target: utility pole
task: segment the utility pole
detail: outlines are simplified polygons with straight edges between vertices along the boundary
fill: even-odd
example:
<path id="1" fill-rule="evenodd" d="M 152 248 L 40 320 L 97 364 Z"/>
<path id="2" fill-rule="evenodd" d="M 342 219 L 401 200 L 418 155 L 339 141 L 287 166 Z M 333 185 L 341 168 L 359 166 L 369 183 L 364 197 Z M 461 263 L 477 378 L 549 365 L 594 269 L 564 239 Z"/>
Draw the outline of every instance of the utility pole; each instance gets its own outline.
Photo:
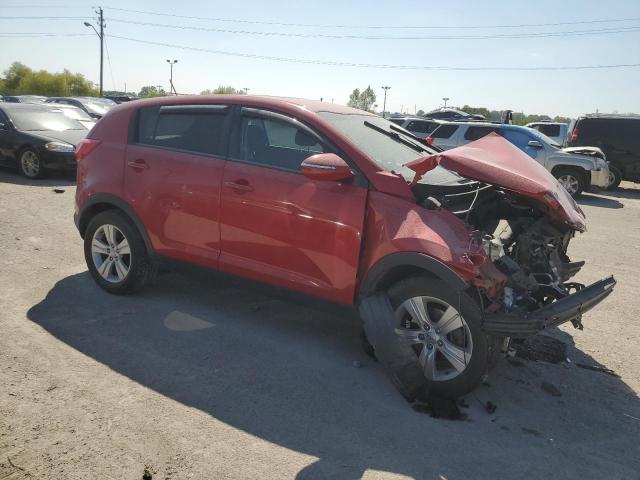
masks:
<path id="1" fill-rule="evenodd" d="M 170 64 L 170 87 L 172 92 L 177 96 L 177 92 L 174 86 L 173 81 L 173 65 L 179 62 L 175 59 L 172 61 L 168 59 L 165 61 Z"/>
<path id="2" fill-rule="evenodd" d="M 247 87 L 244 87 L 243 89 L 245 93 L 245 95 L 249 93 L 247 92 L 251 89 Z"/>
<path id="3" fill-rule="evenodd" d="M 384 91 L 383 111 L 383 118 L 385 118 L 386 106 L 387 90 L 388 90 L 392 87 L 388 86 L 382 86 L 382 88 Z"/>
<path id="4" fill-rule="evenodd" d="M 105 26 L 102 7 L 97 7 L 99 8 L 95 12 L 98 16 L 99 27 L 99 31 L 89 22 L 84 22 L 85 27 L 91 27 L 99 38 L 100 40 L 100 72 L 99 93 L 101 97 L 103 94 L 103 78 L 104 38 L 104 30 Z"/>

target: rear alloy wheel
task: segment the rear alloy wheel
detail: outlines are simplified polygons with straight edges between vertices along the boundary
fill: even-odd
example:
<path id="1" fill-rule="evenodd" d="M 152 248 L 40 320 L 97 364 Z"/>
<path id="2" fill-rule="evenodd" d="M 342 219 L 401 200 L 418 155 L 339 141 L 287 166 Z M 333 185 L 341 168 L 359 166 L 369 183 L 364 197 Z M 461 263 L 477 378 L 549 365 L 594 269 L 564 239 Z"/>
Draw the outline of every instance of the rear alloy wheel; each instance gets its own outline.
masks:
<path id="1" fill-rule="evenodd" d="M 120 294 L 131 293 L 141 288 L 152 279 L 156 271 L 156 267 L 148 253 L 143 238 L 133 223 L 121 211 L 109 210 L 96 215 L 89 224 L 85 232 L 84 241 L 85 259 L 89 270 L 94 279 L 102 288 L 111 293 Z"/>
<path id="2" fill-rule="evenodd" d="M 36 179 L 44 177 L 46 173 L 38 155 L 34 150 L 26 149 L 21 152 L 19 157 L 18 166 L 21 173 L 26 177 L 32 179 Z"/>
<path id="3" fill-rule="evenodd" d="M 607 190 L 613 190 L 617 188 L 620 184 L 622 180 L 622 175 L 620 171 L 616 167 L 610 166 L 609 171 L 609 185 L 607 186 Z"/>
<path id="4" fill-rule="evenodd" d="M 578 196 L 583 192 L 585 185 L 584 175 L 573 169 L 561 169 L 556 172 L 556 177 L 558 181 L 572 197 Z"/>

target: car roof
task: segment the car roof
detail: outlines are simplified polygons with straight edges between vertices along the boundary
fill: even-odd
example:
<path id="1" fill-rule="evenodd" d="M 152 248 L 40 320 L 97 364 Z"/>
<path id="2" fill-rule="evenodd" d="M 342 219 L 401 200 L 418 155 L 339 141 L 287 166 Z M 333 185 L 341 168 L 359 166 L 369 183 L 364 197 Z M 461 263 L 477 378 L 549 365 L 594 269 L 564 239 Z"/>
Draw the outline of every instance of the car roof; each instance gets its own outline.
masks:
<path id="1" fill-rule="evenodd" d="M 219 104 L 241 104 L 258 108 L 277 108 L 289 109 L 293 107 L 316 113 L 325 112 L 349 115 L 365 115 L 376 116 L 375 114 L 333 103 L 301 98 L 257 95 L 234 95 L 220 94 L 218 95 L 183 95 L 156 97 L 123 103 L 116 107 L 120 109 L 137 108 L 144 106 L 177 105 L 208 104 L 214 105 Z"/>
<path id="2" fill-rule="evenodd" d="M 586 118 L 591 119 L 631 119 L 636 120 L 640 119 L 640 115 L 631 113 L 627 114 L 612 114 L 596 113 L 591 114 L 587 114 L 579 117 L 578 120 L 581 120 Z"/>
<path id="3" fill-rule="evenodd" d="M 36 111 L 48 111 L 52 108 L 41 104 L 27 103 L 11 103 L 7 102 L 2 104 L 1 107 L 4 111 L 8 112 L 17 111 L 27 111 L 31 110 Z"/>

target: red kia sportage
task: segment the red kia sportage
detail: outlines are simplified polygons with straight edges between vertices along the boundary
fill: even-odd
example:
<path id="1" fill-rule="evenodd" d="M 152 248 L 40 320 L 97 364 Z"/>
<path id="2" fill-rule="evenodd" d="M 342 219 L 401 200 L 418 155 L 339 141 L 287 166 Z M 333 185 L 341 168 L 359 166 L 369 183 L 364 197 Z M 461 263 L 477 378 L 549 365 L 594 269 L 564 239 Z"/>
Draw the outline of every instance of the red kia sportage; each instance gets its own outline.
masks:
<path id="1" fill-rule="evenodd" d="M 162 258 L 197 264 L 339 303 L 358 305 L 369 343 L 403 394 L 411 400 L 431 391 L 453 398 L 476 387 L 494 355 L 512 338 L 521 338 L 568 321 L 582 329 L 581 315 L 605 298 L 616 284 L 612 276 L 588 286 L 569 281 L 585 262 L 570 262 L 566 249 L 575 232 L 586 231 L 583 211 L 545 169 L 495 133 L 461 148 L 438 152 L 407 131 L 371 113 L 317 101 L 284 98 L 220 95 L 167 97 L 126 103 L 110 111 L 79 145 L 75 222 L 84 241 L 86 262 L 95 281 L 109 293 L 130 294 L 151 280 Z"/>

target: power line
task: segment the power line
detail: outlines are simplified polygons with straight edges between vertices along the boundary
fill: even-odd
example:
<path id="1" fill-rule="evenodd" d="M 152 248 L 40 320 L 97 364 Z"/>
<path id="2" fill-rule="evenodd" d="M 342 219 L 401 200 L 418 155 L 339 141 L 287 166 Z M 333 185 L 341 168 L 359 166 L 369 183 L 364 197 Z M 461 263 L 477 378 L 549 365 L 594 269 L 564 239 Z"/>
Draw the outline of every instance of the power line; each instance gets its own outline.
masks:
<path id="1" fill-rule="evenodd" d="M 75 33 L 0 33 L 0 37 L 9 38 L 29 38 L 52 37 L 71 37 L 86 36 L 90 36 L 93 34 Z"/>
<path id="2" fill-rule="evenodd" d="M 319 24 L 297 23 L 278 22 L 217 17 L 208 17 L 184 15 L 122 8 L 110 7 L 111 10 L 177 18 L 216 21 L 223 22 L 268 25 L 277 26 L 330 28 L 395 29 L 479 29 L 502 28 L 542 27 L 551 26 L 560 26 L 590 24 L 627 22 L 640 20 L 640 17 L 589 20 L 546 23 L 517 24 L 505 25 L 432 25 L 407 25 L 403 26 L 393 25 L 368 25 L 346 24 Z"/>
<path id="3" fill-rule="evenodd" d="M 293 63 L 362 68 L 394 69 L 403 70 L 461 71 L 546 71 L 607 69 L 640 67 L 640 63 L 596 65 L 538 67 L 462 67 L 419 65 L 396 65 L 330 61 L 270 56 L 255 54 L 208 49 L 132 38 L 114 35 L 109 37 L 139 43 L 153 45 L 227 56 Z"/>
<path id="4" fill-rule="evenodd" d="M 221 33 L 263 36 L 309 38 L 340 39 L 384 40 L 474 40 L 520 38 L 562 37 L 569 36 L 595 35 L 640 32 L 640 26 L 625 27 L 605 29 L 577 30 L 573 31 L 529 33 L 501 34 L 475 35 L 440 35 L 418 36 L 392 36 L 336 34 L 300 33 L 268 31 L 258 31 L 212 28 L 210 27 L 188 26 L 146 22 L 114 18 L 106 18 L 111 22 L 166 28 L 203 31 Z"/>
<path id="5" fill-rule="evenodd" d="M 116 83 L 114 77 L 112 66 L 110 59 L 109 51 L 107 43 L 107 37 L 105 34 L 104 39 L 104 44 L 107 58 L 110 72 L 110 74 L 112 81 L 112 87 L 115 89 L 113 90 L 117 89 Z"/>
<path id="6" fill-rule="evenodd" d="M 0 20 L 14 20 L 18 19 L 39 20 L 86 20 L 86 16 L 75 17 L 63 16 L 0 16 Z"/>

